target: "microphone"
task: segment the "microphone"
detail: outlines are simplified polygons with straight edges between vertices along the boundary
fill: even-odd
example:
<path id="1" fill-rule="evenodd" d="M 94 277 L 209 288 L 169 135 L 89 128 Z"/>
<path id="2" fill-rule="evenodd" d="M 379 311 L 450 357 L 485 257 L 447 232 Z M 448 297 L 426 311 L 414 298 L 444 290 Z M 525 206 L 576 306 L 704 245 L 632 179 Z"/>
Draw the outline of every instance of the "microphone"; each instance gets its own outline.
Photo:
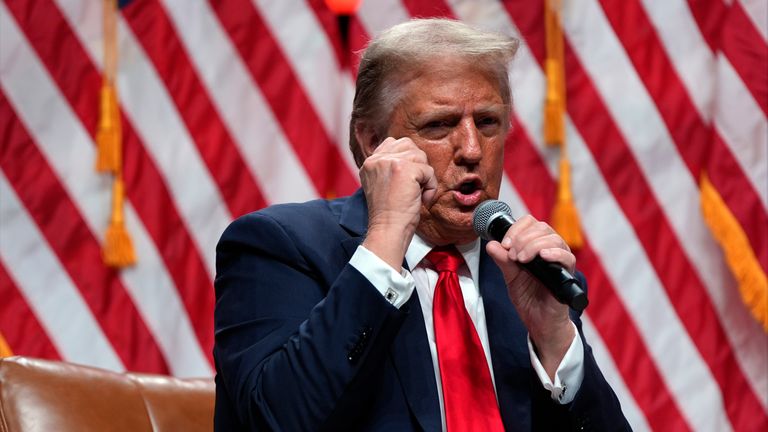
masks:
<path id="1" fill-rule="evenodd" d="M 559 264 L 545 261 L 538 255 L 528 263 L 518 263 L 541 282 L 559 302 L 569 306 L 573 309 L 580 312 L 584 310 L 589 303 L 586 295 L 580 286 L 578 280 Z M 473 229 L 482 238 L 486 240 L 496 240 L 501 242 L 507 231 L 515 221 L 511 214 L 511 209 L 506 203 L 496 200 L 487 200 L 478 205 L 473 214 Z"/>

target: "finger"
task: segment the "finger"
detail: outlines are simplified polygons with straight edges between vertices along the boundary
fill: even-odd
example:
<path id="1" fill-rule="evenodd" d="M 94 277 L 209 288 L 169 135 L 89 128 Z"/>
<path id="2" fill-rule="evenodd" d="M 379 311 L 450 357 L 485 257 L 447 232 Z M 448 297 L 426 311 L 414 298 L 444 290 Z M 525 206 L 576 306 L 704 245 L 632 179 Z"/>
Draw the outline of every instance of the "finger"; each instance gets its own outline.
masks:
<path id="1" fill-rule="evenodd" d="M 397 140 L 392 137 L 388 137 L 378 144 L 374 150 L 372 155 L 384 153 L 391 152 L 393 147 L 394 147 Z"/>
<path id="2" fill-rule="evenodd" d="M 558 234 L 547 224 L 543 222 L 535 222 L 512 238 L 512 245 L 517 251 L 521 251 L 525 246 L 539 238 Z M 564 241 L 560 244 L 565 245 Z"/>
<path id="3" fill-rule="evenodd" d="M 374 153 L 389 152 L 403 152 L 409 149 L 418 147 L 411 139 L 406 137 L 397 139 L 392 137 L 388 137 L 380 143 L 375 150 Z"/>
<path id="4" fill-rule="evenodd" d="M 402 138 L 396 142 L 396 147 L 399 151 L 403 153 L 403 156 L 414 162 L 428 164 L 428 158 L 426 153 L 414 142 L 409 138 Z"/>
<path id="5" fill-rule="evenodd" d="M 551 262 L 557 262 L 572 273 L 575 271 L 576 257 L 570 252 L 560 248 L 546 248 L 539 251 L 539 256 L 546 261 Z"/>
<path id="6" fill-rule="evenodd" d="M 516 256 L 517 260 L 524 262 L 531 261 L 541 250 L 557 248 L 568 251 L 564 242 L 556 233 L 536 238 L 523 245 L 518 251 Z"/>
<path id="7" fill-rule="evenodd" d="M 495 241 L 489 241 L 486 247 L 487 252 L 498 264 L 502 264 L 506 263 L 510 261 L 507 251 L 499 242 Z"/>
<path id="8" fill-rule="evenodd" d="M 525 215 L 519 219 L 507 230 L 501 243 L 505 248 L 509 248 L 513 246 L 515 238 L 528 229 L 538 221 L 530 215 Z"/>

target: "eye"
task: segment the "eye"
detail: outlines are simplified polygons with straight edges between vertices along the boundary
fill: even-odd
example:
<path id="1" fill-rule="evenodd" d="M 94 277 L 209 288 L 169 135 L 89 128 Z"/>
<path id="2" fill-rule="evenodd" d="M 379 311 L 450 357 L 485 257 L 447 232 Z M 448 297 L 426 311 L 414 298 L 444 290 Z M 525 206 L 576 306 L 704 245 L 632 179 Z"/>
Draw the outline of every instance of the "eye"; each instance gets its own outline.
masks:
<path id="1" fill-rule="evenodd" d="M 484 135 L 489 136 L 496 134 L 500 130 L 501 122 L 499 117 L 490 115 L 481 117 L 476 120 L 476 126 Z"/>
<path id="2" fill-rule="evenodd" d="M 447 127 L 449 126 L 447 122 L 442 120 L 437 120 L 435 121 L 431 121 L 427 123 L 422 127 L 425 129 L 434 129 L 443 127 Z"/>
<path id="3" fill-rule="evenodd" d="M 476 123 L 478 127 L 487 126 L 497 125 L 499 124 L 499 120 L 495 117 L 491 116 L 484 116 L 486 117 L 481 117 Z"/>
<path id="4" fill-rule="evenodd" d="M 419 134 L 427 139 L 434 140 L 442 139 L 444 137 L 448 134 L 453 126 L 455 126 L 455 122 L 450 119 L 437 119 L 426 121 L 419 129 Z"/>

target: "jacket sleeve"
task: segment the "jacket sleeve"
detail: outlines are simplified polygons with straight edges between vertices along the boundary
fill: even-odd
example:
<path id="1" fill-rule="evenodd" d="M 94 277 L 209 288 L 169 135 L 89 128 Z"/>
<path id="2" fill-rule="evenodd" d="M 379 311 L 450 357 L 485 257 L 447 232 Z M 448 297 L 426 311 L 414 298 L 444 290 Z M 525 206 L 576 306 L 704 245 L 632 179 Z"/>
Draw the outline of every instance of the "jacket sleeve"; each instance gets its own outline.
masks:
<path id="1" fill-rule="evenodd" d="M 225 231 L 217 247 L 217 260 L 214 356 L 217 368 L 217 392 L 226 392 L 225 400 L 231 401 L 240 425 L 256 430 L 315 430 L 337 415 L 353 415 L 344 409 L 356 400 L 355 389 L 364 388 L 384 361 L 386 351 L 404 318 L 404 311 L 394 308 L 352 265 L 346 264 L 332 283 L 325 282 L 316 264 L 306 258 L 309 247 L 304 239 L 298 239 L 268 214 L 254 213 L 236 221 Z"/>

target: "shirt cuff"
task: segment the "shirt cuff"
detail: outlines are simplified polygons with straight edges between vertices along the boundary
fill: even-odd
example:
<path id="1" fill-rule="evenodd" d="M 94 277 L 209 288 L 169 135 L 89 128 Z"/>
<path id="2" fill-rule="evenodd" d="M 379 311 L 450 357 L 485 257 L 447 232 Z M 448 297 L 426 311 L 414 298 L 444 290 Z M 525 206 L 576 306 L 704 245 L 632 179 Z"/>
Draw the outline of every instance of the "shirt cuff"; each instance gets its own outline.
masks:
<path id="1" fill-rule="evenodd" d="M 360 245 L 355 252 L 349 262 L 357 270 L 381 293 L 388 302 L 398 309 L 408 301 L 414 290 L 415 286 L 415 282 L 410 272 L 403 268 L 398 272 L 371 251 Z"/>
<path id="2" fill-rule="evenodd" d="M 535 352 L 529 334 L 528 339 L 529 354 L 534 369 L 544 388 L 550 391 L 552 399 L 560 404 L 568 404 L 573 400 L 579 389 L 583 381 L 584 375 L 584 350 L 582 342 L 577 330 L 573 340 L 556 371 L 554 383 L 549 377 Z M 575 330 L 576 330 L 575 324 L 571 323 Z"/>

